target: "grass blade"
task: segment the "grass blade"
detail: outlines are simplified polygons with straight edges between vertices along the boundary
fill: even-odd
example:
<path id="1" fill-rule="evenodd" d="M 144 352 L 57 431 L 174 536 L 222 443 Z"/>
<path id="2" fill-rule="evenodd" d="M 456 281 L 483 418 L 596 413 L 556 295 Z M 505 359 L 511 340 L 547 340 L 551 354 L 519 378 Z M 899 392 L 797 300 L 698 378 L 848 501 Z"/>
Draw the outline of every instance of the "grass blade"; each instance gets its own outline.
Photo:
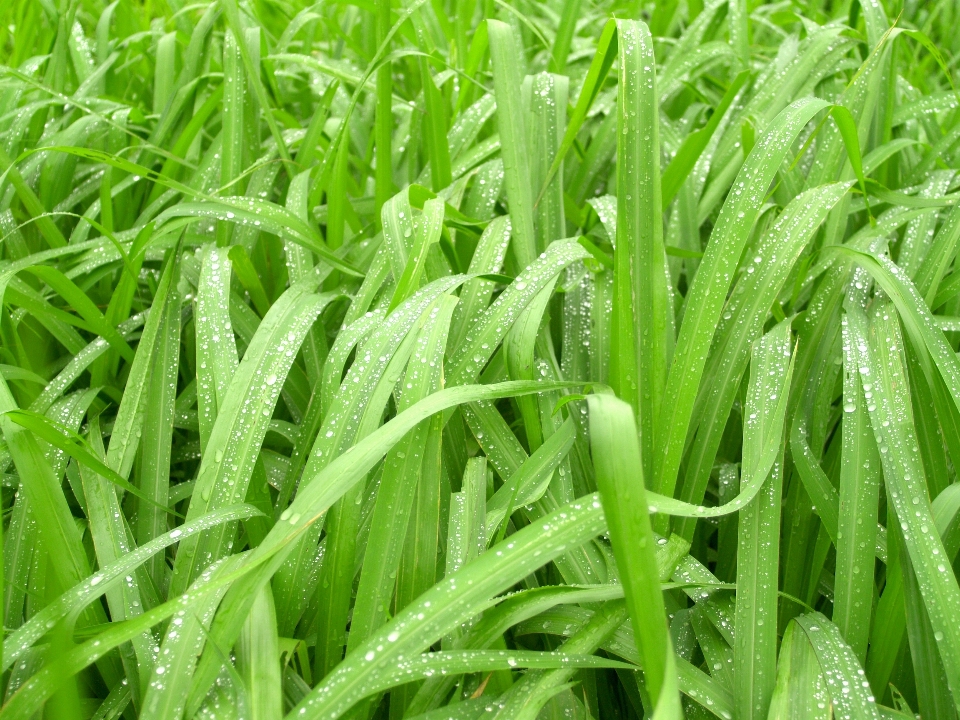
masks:
<path id="1" fill-rule="evenodd" d="M 591 441 L 598 485 L 624 591 L 637 645 L 641 655 L 646 687 L 654 703 L 658 703 L 667 686 L 667 659 L 673 652 L 665 620 L 666 614 L 660 589 L 654 550 L 655 539 L 649 517 L 642 473 L 637 477 L 637 470 L 642 467 L 639 443 L 623 441 L 636 436 L 636 429 L 630 405 L 609 396 L 593 395 L 589 397 Z"/>
<path id="2" fill-rule="evenodd" d="M 760 207 L 764 193 L 757 188 L 766 188 L 786 154 L 787 143 L 797 136 L 804 125 L 826 105 L 818 100 L 808 99 L 796 102 L 781 113 L 747 159 L 734 184 L 735 190 L 724 204 L 696 276 L 687 296 L 687 308 L 680 328 L 674 359 L 669 371 L 660 422 L 664 429 L 663 458 L 657 466 L 658 486 L 663 494 L 672 495 L 695 396 L 708 350 L 732 275 Z"/>
<path id="3" fill-rule="evenodd" d="M 844 360 L 842 449 L 839 515 L 837 538 L 837 577 L 843 580 L 835 586 L 835 604 L 832 619 L 860 662 L 865 663 L 870 626 L 874 589 L 873 565 L 875 556 L 871 549 L 876 543 L 880 476 L 880 459 L 869 423 L 866 398 L 860 382 L 862 355 L 856 348 L 867 338 L 861 310 L 849 310 L 844 320 L 843 337 Z M 852 331 L 849 326 L 855 323 L 858 329 Z"/>
<path id="4" fill-rule="evenodd" d="M 652 38 L 645 23 L 622 21 L 618 23 L 619 50 L 617 236 L 615 255 L 616 318 L 615 343 L 612 353 L 614 388 L 633 408 L 638 417 L 644 476 L 650 478 L 651 488 L 659 492 L 661 488 L 654 473 L 654 449 L 661 443 L 655 430 L 666 381 L 668 350 L 673 344 L 668 314 L 660 180 L 659 110 L 656 91 L 656 68 Z"/>
<path id="5" fill-rule="evenodd" d="M 783 458 L 781 453 L 756 498 L 740 515 L 737 573 L 736 640 L 734 648 L 734 693 L 740 718 L 762 718 L 767 714 L 775 683 L 777 592 L 777 575 Z M 749 477 L 760 459 L 760 450 L 767 436 L 782 437 L 783 427 L 777 424 L 774 409 L 789 385 L 792 366 L 790 324 L 784 321 L 757 341 L 753 351 L 750 386 L 747 397 L 747 419 L 744 429 L 744 473 Z"/>
<path id="6" fill-rule="evenodd" d="M 497 105 L 497 115 L 507 192 L 510 203 L 510 215 L 513 234 L 512 252 L 518 269 L 522 270 L 531 264 L 537 255 L 537 248 L 534 229 L 533 209 L 527 132 L 524 120 L 526 113 L 521 104 L 521 79 L 519 73 L 519 50 L 516 46 L 512 28 L 506 23 L 490 19 L 487 23 Z"/>

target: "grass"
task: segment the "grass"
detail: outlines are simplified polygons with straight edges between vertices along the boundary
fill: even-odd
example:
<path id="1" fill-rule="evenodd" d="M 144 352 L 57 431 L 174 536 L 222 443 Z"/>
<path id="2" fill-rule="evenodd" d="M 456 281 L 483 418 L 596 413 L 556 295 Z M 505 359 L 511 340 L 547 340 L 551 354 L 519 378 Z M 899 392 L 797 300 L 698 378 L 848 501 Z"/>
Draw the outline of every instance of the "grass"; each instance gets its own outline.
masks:
<path id="1" fill-rule="evenodd" d="M 0 8 L 0 442 L 3 616 L 0 719 L 128 720 L 334 718 L 357 720 L 898 718 L 955 719 L 960 711 L 960 359 L 960 124 L 958 7 L 948 0 L 817 1 L 407 0 L 400 2 L 14 0 Z"/>

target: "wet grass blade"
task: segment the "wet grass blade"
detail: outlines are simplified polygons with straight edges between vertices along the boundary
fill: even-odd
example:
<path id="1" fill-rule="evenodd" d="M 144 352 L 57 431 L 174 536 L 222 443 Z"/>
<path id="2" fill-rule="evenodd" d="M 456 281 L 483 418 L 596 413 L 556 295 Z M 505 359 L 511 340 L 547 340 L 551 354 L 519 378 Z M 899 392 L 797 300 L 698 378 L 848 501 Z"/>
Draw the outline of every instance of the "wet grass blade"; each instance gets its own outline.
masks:
<path id="1" fill-rule="evenodd" d="M 766 716 L 775 684 L 777 593 L 780 513 L 783 473 L 783 456 L 781 452 L 756 498 L 740 514 L 737 573 L 736 640 L 734 647 L 734 695 L 740 718 L 762 718 Z M 750 384 L 747 395 L 747 417 L 744 427 L 744 474 L 749 477 L 759 460 L 762 443 L 768 435 L 781 436 L 784 428 L 777 426 L 775 409 L 789 385 L 792 363 L 790 323 L 784 321 L 756 342 L 752 355 Z"/>
<path id="2" fill-rule="evenodd" d="M 662 693 L 667 692 L 668 655 L 673 655 L 654 552 L 655 540 L 650 520 L 642 473 L 636 473 L 642 465 L 639 443 L 626 440 L 637 436 L 631 405 L 610 396 L 594 395 L 589 398 L 592 451 L 605 515 L 636 641 L 642 660 L 646 687 L 654 703 L 659 703 Z"/>
<path id="3" fill-rule="evenodd" d="M 646 15 L 616 0 L 516 3 L 470 0 L 310 4 L 307 0 L 201 3 L 57 3 L 0 4 L 0 471 L 3 553 L 4 689 L 0 720 L 336 717 L 433 720 L 650 717 L 955 717 L 960 669 L 960 592 L 952 575 L 960 543 L 960 368 L 955 351 L 960 322 L 957 95 L 953 87 L 959 13 L 949 0 L 902 4 L 895 19 L 879 3 L 664 1 Z"/>
<path id="4" fill-rule="evenodd" d="M 520 57 L 511 26 L 498 20 L 488 20 L 487 24 L 490 46 L 501 148 L 508 197 L 510 201 L 510 214 L 513 237 L 511 248 L 518 268 L 523 269 L 532 263 L 537 254 L 533 215 L 533 202 L 528 149 L 529 145 L 525 120 L 528 111 L 522 106 L 521 96 Z"/>
<path id="5" fill-rule="evenodd" d="M 903 539 L 919 584 L 945 669 L 955 705 L 960 692 L 953 686 L 954 668 L 960 661 L 960 632 L 949 620 L 955 613 L 951 608 L 960 606 L 960 590 L 951 566 L 939 559 L 945 555 L 942 543 L 937 534 L 924 484 L 924 471 L 919 464 L 908 394 L 898 321 L 889 306 L 879 307 L 871 318 L 869 374 L 876 383 L 877 404 L 870 416 L 880 451 L 888 492 L 900 523 L 907 526 L 903 531 Z"/>
<path id="6" fill-rule="evenodd" d="M 834 712 L 853 718 L 880 718 L 868 683 L 863 678 L 863 673 L 852 650 L 842 639 L 836 626 L 818 612 L 798 617 L 795 621 L 804 632 L 819 662 Z"/>
<path id="7" fill-rule="evenodd" d="M 663 458 L 657 466 L 658 486 L 663 495 L 672 495 L 689 424 L 694 398 L 699 386 L 704 364 L 732 275 L 759 211 L 766 188 L 786 154 L 787 143 L 791 142 L 810 119 L 827 105 L 815 98 L 796 102 L 781 113 L 752 151 L 734 183 L 734 191 L 724 204 L 686 300 L 687 305 L 680 328 L 674 358 L 669 372 L 662 408 Z"/>
<path id="8" fill-rule="evenodd" d="M 618 25 L 619 58 L 617 214 L 615 262 L 616 316 L 615 343 L 612 354 L 615 369 L 613 377 L 618 395 L 632 406 L 638 419 L 644 475 L 655 491 L 662 490 L 654 473 L 655 448 L 660 445 L 656 420 L 659 414 L 666 380 L 668 353 L 673 344 L 672 323 L 668 323 L 668 302 L 662 220 L 659 139 L 659 110 L 656 88 L 656 65 L 649 28 L 642 22 L 620 21 Z"/>
<path id="9" fill-rule="evenodd" d="M 386 619 L 390 596 L 393 590 L 415 496 L 428 459 L 426 454 L 428 438 L 432 425 L 428 421 L 418 427 L 387 456 L 371 521 L 371 534 L 366 547 L 351 624 L 348 651 L 368 638 Z M 455 301 L 448 296 L 431 314 L 430 323 L 421 330 L 403 382 L 404 388 L 399 409 L 405 409 L 439 388 L 443 349 L 446 343 L 450 320 Z"/>
<path id="10" fill-rule="evenodd" d="M 866 341 L 865 317 L 859 307 L 848 311 L 845 318 L 842 339 L 844 355 L 842 450 L 840 481 L 839 515 L 837 537 L 837 577 L 840 581 L 835 587 L 834 623 L 861 663 L 865 663 L 874 591 L 874 555 L 872 549 L 876 542 L 880 476 L 880 459 L 870 424 L 867 405 L 874 402 L 872 388 L 869 403 L 860 381 L 863 353 L 857 351 Z"/>

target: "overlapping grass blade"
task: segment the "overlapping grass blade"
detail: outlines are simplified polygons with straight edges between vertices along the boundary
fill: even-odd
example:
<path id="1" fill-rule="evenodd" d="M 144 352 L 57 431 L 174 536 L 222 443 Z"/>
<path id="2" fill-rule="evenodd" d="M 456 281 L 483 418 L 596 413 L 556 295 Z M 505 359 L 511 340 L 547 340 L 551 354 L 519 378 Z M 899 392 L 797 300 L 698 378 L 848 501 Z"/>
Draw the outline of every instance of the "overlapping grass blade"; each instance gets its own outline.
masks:
<path id="1" fill-rule="evenodd" d="M 305 0 L 147 4 L 15 0 L 0 7 L 0 470 L 4 514 L 4 694 L 0 717 L 257 718 L 584 718 L 956 716 L 959 639 L 949 622 L 960 595 L 952 575 L 960 542 L 960 400 L 957 175 L 956 8 L 947 0 L 888 7 L 877 3 L 664 2 L 646 8 L 616 0 L 516 3 L 467 0 L 315 4 Z"/>

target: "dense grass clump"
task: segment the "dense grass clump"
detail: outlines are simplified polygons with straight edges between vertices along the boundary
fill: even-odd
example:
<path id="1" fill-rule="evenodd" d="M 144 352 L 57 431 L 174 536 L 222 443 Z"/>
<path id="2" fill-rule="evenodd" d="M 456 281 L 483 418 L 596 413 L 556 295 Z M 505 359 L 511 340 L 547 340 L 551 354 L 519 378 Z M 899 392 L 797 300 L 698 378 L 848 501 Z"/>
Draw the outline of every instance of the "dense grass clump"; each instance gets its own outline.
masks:
<path id="1" fill-rule="evenodd" d="M 954 88 L 960 10 L 953 0 L 656 0 L 353 0 L 311 3 L 307 0 L 11 0 L 0 7 L 0 449 L 3 554 L 0 719 L 322 719 L 383 720 L 906 718 L 957 720 L 960 707 L 960 359 L 960 97 Z"/>

